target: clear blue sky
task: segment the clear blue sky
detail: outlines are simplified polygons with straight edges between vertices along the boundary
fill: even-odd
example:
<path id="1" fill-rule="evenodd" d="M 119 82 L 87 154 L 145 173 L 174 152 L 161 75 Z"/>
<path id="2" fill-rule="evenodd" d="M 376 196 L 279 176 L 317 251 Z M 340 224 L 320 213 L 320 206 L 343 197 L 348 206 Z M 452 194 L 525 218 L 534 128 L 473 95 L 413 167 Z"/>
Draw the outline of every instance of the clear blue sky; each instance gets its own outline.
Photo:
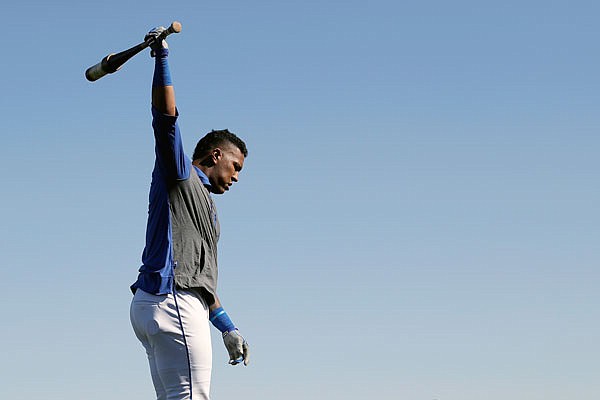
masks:
<path id="1" fill-rule="evenodd" d="M 228 128 L 246 139 L 250 152 L 239 184 L 217 200 L 222 227 L 220 247 L 220 297 L 251 345 L 252 363 L 248 368 L 230 367 L 218 334 L 214 336 L 213 399 L 276 400 L 398 399 L 417 400 L 563 400 L 600 398 L 599 200 L 600 59 L 598 49 L 600 5 L 591 1 L 266 1 L 218 1 L 126 2 L 109 0 L 99 3 L 75 1 L 16 2 L 3 6 L 4 33 L 0 66 L 2 96 L 0 245 L 4 291 L 0 399 L 147 400 L 153 396 L 145 355 L 129 325 L 130 284 L 135 279 L 143 245 L 148 189 L 153 159 L 149 96 L 153 64 L 147 53 L 136 56 L 117 73 L 90 84 L 83 71 L 106 55 L 138 43 L 150 27 L 182 21 L 183 32 L 170 38 L 171 64 L 186 148 L 191 151 L 197 139 L 211 129 Z"/>

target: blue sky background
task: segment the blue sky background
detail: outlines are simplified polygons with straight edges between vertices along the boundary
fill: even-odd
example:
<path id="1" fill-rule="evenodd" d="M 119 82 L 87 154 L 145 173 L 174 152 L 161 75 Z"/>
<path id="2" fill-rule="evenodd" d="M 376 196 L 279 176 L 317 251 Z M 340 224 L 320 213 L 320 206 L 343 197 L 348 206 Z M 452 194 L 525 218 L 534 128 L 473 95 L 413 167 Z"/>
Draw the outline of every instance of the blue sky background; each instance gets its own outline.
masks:
<path id="1" fill-rule="evenodd" d="M 217 198 L 222 229 L 220 248 L 220 297 L 251 345 L 252 363 L 248 368 L 230 367 L 218 334 L 214 336 L 213 399 L 270 399 L 563 400 L 599 398 L 599 200 L 600 100 L 598 3 L 590 1 L 323 1 L 127 2 L 108 0 L 99 4 L 73 1 L 23 2 L 3 6 L 2 114 L 0 239 L 4 296 L 0 398 L 60 400 L 73 398 L 145 400 L 153 396 L 145 355 L 129 325 L 130 284 L 135 279 L 143 245 L 153 146 L 150 124 L 150 88 L 153 64 L 148 54 L 139 54 L 118 72 L 91 84 L 84 79 L 84 70 L 107 54 L 139 43 L 149 28 L 180 20 L 184 31 L 170 38 L 171 64 L 185 144 L 190 153 L 198 138 L 211 129 L 228 128 L 246 139 L 250 152 L 239 183 L 226 195 Z"/>

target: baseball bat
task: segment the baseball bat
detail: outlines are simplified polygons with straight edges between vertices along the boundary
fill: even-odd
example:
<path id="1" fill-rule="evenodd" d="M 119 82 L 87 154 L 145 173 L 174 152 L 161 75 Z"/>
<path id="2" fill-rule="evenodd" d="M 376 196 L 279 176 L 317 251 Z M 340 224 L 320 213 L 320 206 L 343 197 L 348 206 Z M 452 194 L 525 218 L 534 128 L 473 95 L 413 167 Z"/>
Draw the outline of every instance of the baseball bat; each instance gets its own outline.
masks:
<path id="1" fill-rule="evenodd" d="M 88 68 L 85 73 L 87 80 L 92 82 L 97 80 L 108 74 L 113 73 L 120 69 L 124 63 L 143 50 L 151 45 L 155 41 L 164 39 L 169 35 L 173 33 L 179 33 L 181 30 L 181 23 L 174 21 L 161 35 L 156 38 L 150 38 L 126 50 L 116 53 L 112 53 L 103 58 L 99 63 Z"/>

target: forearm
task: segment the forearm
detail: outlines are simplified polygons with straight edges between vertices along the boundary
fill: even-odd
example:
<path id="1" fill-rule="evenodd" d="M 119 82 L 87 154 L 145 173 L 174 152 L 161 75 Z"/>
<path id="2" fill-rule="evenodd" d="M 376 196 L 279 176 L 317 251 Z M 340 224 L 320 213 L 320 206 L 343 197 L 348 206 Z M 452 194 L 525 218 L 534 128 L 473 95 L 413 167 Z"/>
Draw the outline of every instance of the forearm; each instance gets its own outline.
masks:
<path id="1" fill-rule="evenodd" d="M 209 311 L 211 312 L 217 309 L 218 308 L 222 307 L 221 303 L 218 296 L 215 293 L 214 298 L 215 300 L 213 304 L 209 306 Z"/>
<path id="2" fill-rule="evenodd" d="M 209 317 L 210 321 L 217 329 L 223 333 L 231 331 L 236 329 L 235 325 L 230 318 L 223 308 L 221 303 L 217 295 L 215 295 L 215 300 L 213 304 L 209 306 Z"/>
<path id="3" fill-rule="evenodd" d="M 157 110 L 166 115 L 172 116 L 176 116 L 176 110 L 174 90 L 173 86 L 163 86 L 161 87 L 153 87 L 152 92 L 152 104 Z"/>
<path id="4" fill-rule="evenodd" d="M 156 51 L 155 60 L 155 66 L 152 87 L 152 106 L 165 115 L 176 116 L 176 105 L 174 87 L 173 88 L 168 61 L 169 49 L 163 48 Z"/>

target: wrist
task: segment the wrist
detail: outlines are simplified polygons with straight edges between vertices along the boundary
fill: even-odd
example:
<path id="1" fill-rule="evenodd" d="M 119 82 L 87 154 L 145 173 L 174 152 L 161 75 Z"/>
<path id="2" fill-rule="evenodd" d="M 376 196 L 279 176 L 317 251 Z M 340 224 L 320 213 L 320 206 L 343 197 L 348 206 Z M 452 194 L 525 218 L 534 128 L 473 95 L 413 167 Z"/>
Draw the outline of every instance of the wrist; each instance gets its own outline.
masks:
<path id="1" fill-rule="evenodd" d="M 236 330 L 235 326 L 228 315 L 221 306 L 220 307 L 210 312 L 209 319 L 210 321 L 220 332 L 225 333 L 230 332 Z"/>
<path id="2" fill-rule="evenodd" d="M 169 49 L 161 46 L 162 47 L 154 48 L 152 50 L 155 58 L 164 58 L 168 57 L 169 53 Z"/>

